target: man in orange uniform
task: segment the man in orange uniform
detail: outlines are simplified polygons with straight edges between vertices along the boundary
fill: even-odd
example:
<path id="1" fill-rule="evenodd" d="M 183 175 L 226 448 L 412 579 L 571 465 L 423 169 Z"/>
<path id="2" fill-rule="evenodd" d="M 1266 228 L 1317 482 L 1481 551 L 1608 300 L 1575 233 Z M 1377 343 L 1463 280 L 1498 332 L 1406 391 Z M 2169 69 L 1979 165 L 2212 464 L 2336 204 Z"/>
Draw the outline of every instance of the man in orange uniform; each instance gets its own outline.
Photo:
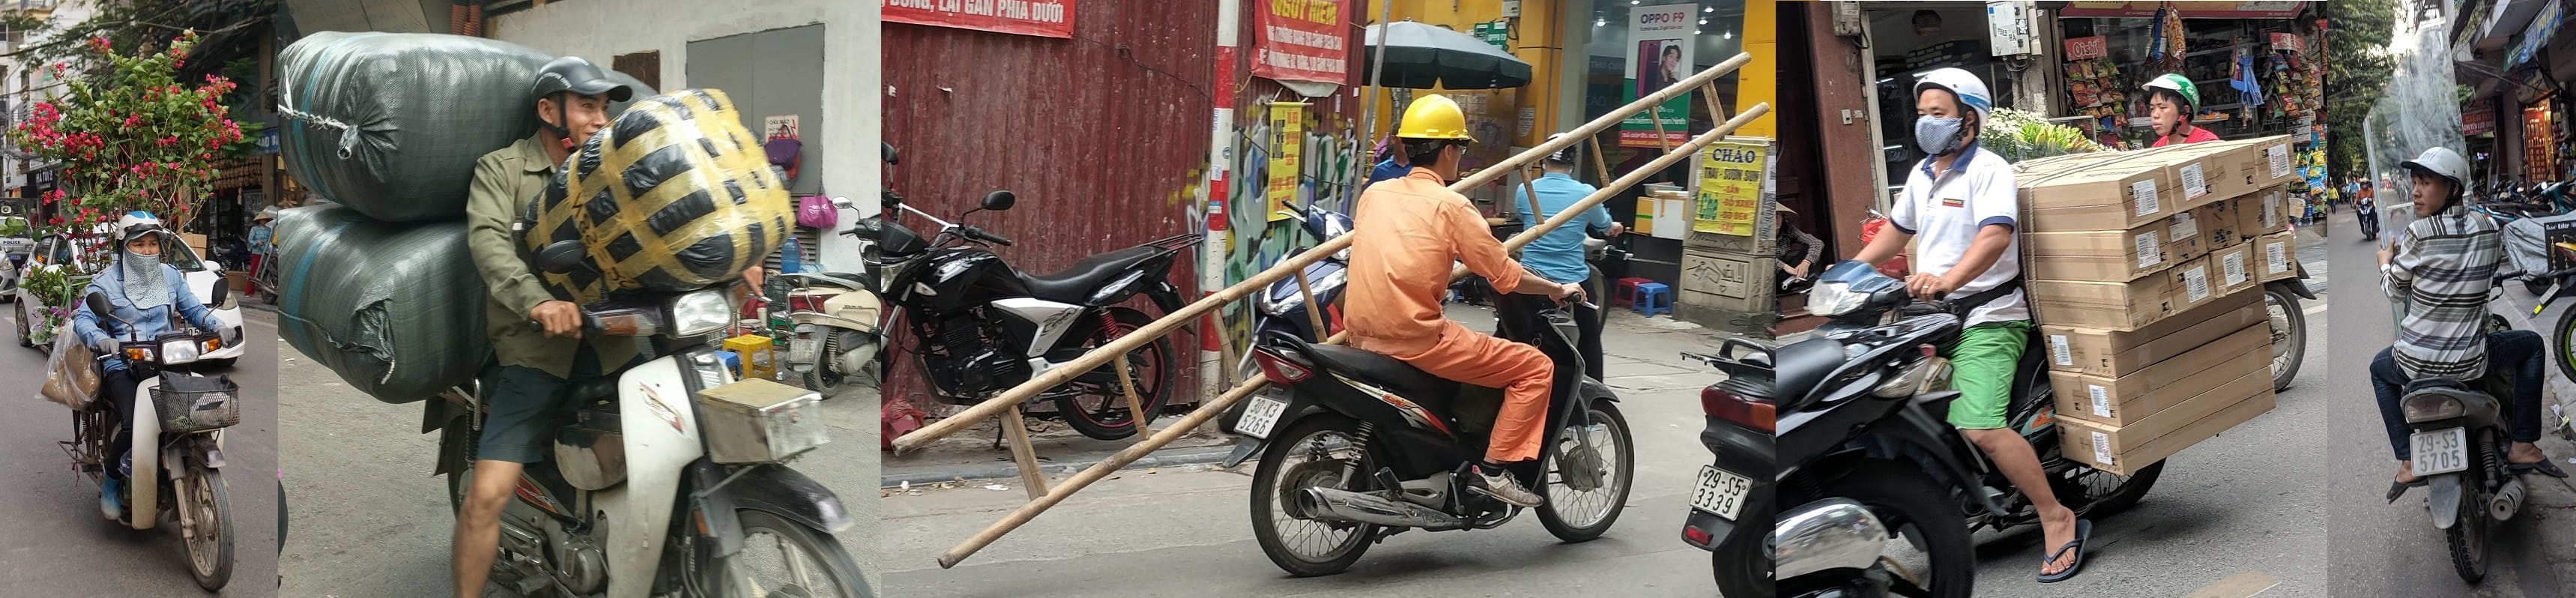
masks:
<path id="1" fill-rule="evenodd" d="M 1456 175 L 1469 137 L 1461 110 L 1449 97 L 1425 94 L 1405 110 L 1397 134 L 1412 167 L 1406 176 L 1367 187 L 1357 206 L 1347 281 L 1347 323 L 1353 347 L 1393 357 L 1435 376 L 1467 384 L 1504 389 L 1506 397 L 1495 422 L 1485 457 L 1468 479 L 1469 486 L 1516 506 L 1536 507 L 1542 498 L 1519 484 L 1504 466 L 1538 458 L 1554 363 L 1534 347 L 1475 332 L 1445 318 L 1441 303 L 1454 262 L 1464 262 L 1469 269 L 1509 291 L 1561 299 L 1578 291 L 1577 285 L 1555 283 L 1528 271 L 1510 257 L 1466 197 L 1445 188 Z"/>

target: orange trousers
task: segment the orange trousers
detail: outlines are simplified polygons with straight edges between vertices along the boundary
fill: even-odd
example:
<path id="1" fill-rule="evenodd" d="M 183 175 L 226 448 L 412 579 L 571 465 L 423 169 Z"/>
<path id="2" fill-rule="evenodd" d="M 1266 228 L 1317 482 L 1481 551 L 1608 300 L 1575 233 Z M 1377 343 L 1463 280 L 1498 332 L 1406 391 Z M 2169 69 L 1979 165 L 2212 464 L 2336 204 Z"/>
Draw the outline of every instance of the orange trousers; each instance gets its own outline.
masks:
<path id="1" fill-rule="evenodd" d="M 1536 347 L 1478 333 L 1452 321 L 1446 322 L 1434 345 L 1418 353 L 1384 352 L 1390 356 L 1435 376 L 1471 385 L 1503 389 L 1504 398 L 1491 431 L 1486 460 L 1502 465 L 1539 458 L 1554 364 Z M 1365 338 L 1353 346 L 1375 352 Z"/>

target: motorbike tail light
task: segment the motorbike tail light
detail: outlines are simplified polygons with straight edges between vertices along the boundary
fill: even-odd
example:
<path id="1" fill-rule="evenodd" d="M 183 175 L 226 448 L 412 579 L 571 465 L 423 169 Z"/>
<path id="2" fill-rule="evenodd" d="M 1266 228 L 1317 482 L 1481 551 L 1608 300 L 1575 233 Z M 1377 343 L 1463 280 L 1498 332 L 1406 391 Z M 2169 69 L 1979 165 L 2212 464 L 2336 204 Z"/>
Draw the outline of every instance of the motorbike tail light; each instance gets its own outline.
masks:
<path id="1" fill-rule="evenodd" d="M 2401 403 L 2403 415 L 2408 423 L 2415 423 L 2435 421 L 2460 417 L 2465 414 L 2465 407 L 2458 398 L 2445 394 L 2431 393 L 2405 397 Z"/>
<path id="2" fill-rule="evenodd" d="M 1705 414 L 1766 432 L 1775 432 L 1776 406 L 1770 400 L 1759 398 L 1749 398 L 1716 386 L 1712 386 L 1702 389 L 1701 400 Z"/>
<path id="3" fill-rule="evenodd" d="M 788 305 L 791 311 L 805 311 L 810 312 L 822 310 L 822 298 L 817 296 L 801 294 L 793 294 L 788 297 Z"/>
<path id="4" fill-rule="evenodd" d="M 1255 359 L 1265 376 L 1271 383 L 1285 385 L 1304 381 L 1312 375 L 1312 369 L 1265 348 L 1255 350 Z"/>
<path id="5" fill-rule="evenodd" d="M 1713 539 L 1707 531 L 1691 526 L 1685 525 L 1683 531 L 1683 535 L 1686 540 L 1697 545 L 1707 545 L 1712 543 Z"/>

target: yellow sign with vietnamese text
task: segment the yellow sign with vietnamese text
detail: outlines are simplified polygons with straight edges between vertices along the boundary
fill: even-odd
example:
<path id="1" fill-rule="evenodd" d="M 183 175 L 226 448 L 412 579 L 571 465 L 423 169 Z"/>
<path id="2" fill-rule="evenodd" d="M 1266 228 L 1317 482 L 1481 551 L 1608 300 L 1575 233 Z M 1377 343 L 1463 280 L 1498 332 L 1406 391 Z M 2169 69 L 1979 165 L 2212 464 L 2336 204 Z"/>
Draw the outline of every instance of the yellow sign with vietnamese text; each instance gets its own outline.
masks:
<path id="1" fill-rule="evenodd" d="M 1291 218 L 1290 204 L 1296 199 L 1301 183 L 1301 154 L 1304 143 L 1303 118 L 1307 103 L 1291 102 L 1275 102 L 1270 105 L 1269 123 L 1273 133 L 1269 155 L 1266 195 L 1270 208 L 1267 220 L 1274 222 Z"/>
<path id="2" fill-rule="evenodd" d="M 1768 159 L 1768 140 L 1731 138 L 1708 145 L 1701 158 L 1700 188 L 1694 199 L 1693 229 L 1697 231 L 1740 236 L 1754 236 L 1765 199 Z"/>

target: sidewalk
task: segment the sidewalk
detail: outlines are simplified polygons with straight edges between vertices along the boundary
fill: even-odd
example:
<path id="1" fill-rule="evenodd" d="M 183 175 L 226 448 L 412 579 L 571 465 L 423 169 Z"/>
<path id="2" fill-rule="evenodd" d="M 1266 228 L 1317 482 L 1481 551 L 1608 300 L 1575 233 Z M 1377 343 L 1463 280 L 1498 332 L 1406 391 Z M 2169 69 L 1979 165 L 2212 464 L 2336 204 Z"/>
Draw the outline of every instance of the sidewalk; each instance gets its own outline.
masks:
<path id="1" fill-rule="evenodd" d="M 1610 386 L 1620 394 L 1705 386 L 1716 373 L 1679 355 L 1681 351 L 1714 352 L 1718 337 L 1695 324 L 1673 320 L 1669 315 L 1645 318 L 1628 309 L 1613 310 L 1604 331 L 1605 372 Z M 1018 471 L 1007 448 L 994 448 L 998 417 L 975 425 L 911 454 L 885 456 L 881 485 L 891 487 L 987 481 L 1006 490 L 1016 486 Z M 1033 426 L 1032 443 L 1044 472 L 1056 481 L 1087 468 L 1131 445 L 1135 440 L 1101 441 L 1080 436 L 1059 422 L 1042 421 Z M 1128 470 L 1210 466 L 1223 460 L 1234 447 L 1235 435 L 1215 430 L 1212 423 L 1124 468 Z M 1493 318 L 1490 308 L 1450 304 L 1447 317 L 1478 331 L 1491 331 Z M 1155 425 L 1177 420 L 1169 414 L 1156 418 Z"/>
<path id="2" fill-rule="evenodd" d="M 2516 523 L 2531 528 L 2548 562 L 2564 576 L 2576 571 L 2576 478 L 2557 479 L 2536 475 L 2521 476 L 2529 491 L 2523 512 L 2517 517 Z M 2545 433 L 2537 445 L 2559 463 L 2560 469 L 2576 469 L 2576 426 L 2570 425 L 2570 414 L 2576 414 L 2576 381 L 2569 380 L 2554 362 L 2549 364 L 2544 376 L 2549 382 L 2544 392 L 2543 413 Z M 2520 284 L 2505 284 L 2503 305 L 2514 309 L 2497 310 L 2517 329 L 2540 331 L 2546 337 L 2551 335 L 2559 315 L 2570 309 L 2571 305 L 2556 305 L 2536 315 L 2531 311 L 2540 298 L 2524 292 Z M 2549 360 L 2564 359 L 2565 348 L 2557 346 L 2558 339 L 2545 339 L 2551 349 Z"/>

